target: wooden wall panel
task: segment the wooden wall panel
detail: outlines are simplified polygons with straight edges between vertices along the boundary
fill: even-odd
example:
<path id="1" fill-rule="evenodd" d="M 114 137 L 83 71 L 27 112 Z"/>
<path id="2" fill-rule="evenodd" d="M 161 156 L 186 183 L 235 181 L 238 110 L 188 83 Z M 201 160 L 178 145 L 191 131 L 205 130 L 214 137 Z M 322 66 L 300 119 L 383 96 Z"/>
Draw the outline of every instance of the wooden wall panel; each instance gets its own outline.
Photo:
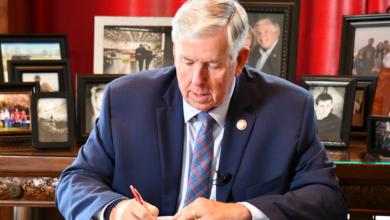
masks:
<path id="1" fill-rule="evenodd" d="M 0 0 L 0 34 L 3 34 L 8 33 L 8 0 Z"/>

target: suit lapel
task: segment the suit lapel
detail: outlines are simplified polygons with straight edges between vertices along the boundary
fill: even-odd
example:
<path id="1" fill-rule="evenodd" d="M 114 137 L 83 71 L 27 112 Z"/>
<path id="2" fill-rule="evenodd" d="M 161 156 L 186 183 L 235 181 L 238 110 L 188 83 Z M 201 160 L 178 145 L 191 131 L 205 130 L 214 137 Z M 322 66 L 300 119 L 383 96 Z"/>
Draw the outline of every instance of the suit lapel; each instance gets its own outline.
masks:
<path id="1" fill-rule="evenodd" d="M 183 150 L 184 120 L 182 98 L 176 77 L 175 78 L 163 97 L 168 107 L 156 109 L 158 133 L 162 175 L 162 207 L 159 214 L 166 215 L 174 214 L 176 210 L 180 187 L 182 166 Z"/>
<path id="2" fill-rule="evenodd" d="M 248 88 L 246 68 L 243 71 L 237 79 L 237 84 L 232 99 L 230 103 L 225 125 L 225 129 L 223 137 L 220 160 L 218 170 L 221 175 L 228 173 L 232 174 L 231 180 L 223 186 L 217 186 L 217 201 L 226 202 L 237 174 L 247 143 L 252 132 L 252 129 L 256 119 L 256 117 L 245 111 L 252 103 L 251 96 Z M 243 130 L 239 130 L 236 123 L 240 120 L 245 120 L 248 126 Z"/>

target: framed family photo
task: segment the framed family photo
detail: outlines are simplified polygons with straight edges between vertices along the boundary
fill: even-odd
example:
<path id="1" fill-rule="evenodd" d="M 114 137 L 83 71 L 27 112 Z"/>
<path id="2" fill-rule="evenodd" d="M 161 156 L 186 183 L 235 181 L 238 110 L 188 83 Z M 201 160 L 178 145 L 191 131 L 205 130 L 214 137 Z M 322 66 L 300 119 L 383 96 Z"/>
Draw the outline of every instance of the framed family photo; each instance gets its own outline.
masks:
<path id="1" fill-rule="evenodd" d="M 32 145 L 36 148 L 68 148 L 74 145 L 74 103 L 73 94 L 68 92 L 54 92 L 50 93 L 38 93 L 33 95 L 31 103 L 32 125 Z"/>
<path id="2" fill-rule="evenodd" d="M 300 6 L 300 0 L 286 0 L 284 1 L 242 1 L 240 2 L 245 9 L 248 15 L 250 29 L 246 39 L 246 44 L 250 49 L 250 55 L 248 61 L 248 65 L 268 74 L 278 76 L 294 83 L 295 84 L 298 37 Z"/>
<path id="3" fill-rule="evenodd" d="M 368 131 L 367 152 L 369 153 L 382 155 L 386 157 L 390 157 L 390 117 L 388 116 L 369 116 L 368 121 Z"/>
<path id="4" fill-rule="evenodd" d="M 66 59 L 67 60 L 8 60 L 8 73 L 10 82 L 39 82 L 41 88 L 41 92 L 73 92 L 73 87 L 71 71 L 70 60 Z"/>
<path id="5" fill-rule="evenodd" d="M 88 138 L 90 133 L 94 127 L 96 119 L 99 117 L 104 93 L 107 84 L 113 80 L 120 77 L 126 74 L 114 74 L 116 75 L 108 74 L 77 74 L 76 77 L 77 88 L 76 101 L 76 106 L 77 128 L 77 141 L 86 141 Z"/>
<path id="6" fill-rule="evenodd" d="M 104 16 L 95 16 L 94 33 L 94 66 L 93 70 L 95 74 L 128 74 L 145 70 L 166 67 L 174 64 L 173 51 L 172 53 L 173 45 L 171 37 L 171 25 L 172 17 L 126 17 Z"/>
<path id="7" fill-rule="evenodd" d="M 314 107 L 317 119 L 318 135 L 323 145 L 327 147 L 334 147 L 347 148 L 349 145 L 352 119 L 352 115 L 354 100 L 356 89 L 356 79 L 353 77 L 325 76 L 305 75 L 301 75 L 301 86 L 309 91 L 313 95 L 314 101 Z"/>
<path id="8" fill-rule="evenodd" d="M 1 34 L 0 37 L 0 82 L 8 82 L 8 75 L 7 60 L 52 60 L 69 59 L 67 35 L 63 34 Z"/>
<path id="9" fill-rule="evenodd" d="M 31 127 L 32 123 L 31 118 L 31 102 L 32 94 L 39 92 L 39 84 L 34 82 L 29 83 L 0 83 L 0 141 L 25 141 L 31 138 Z"/>
<path id="10" fill-rule="evenodd" d="M 369 15 L 353 15 L 343 16 L 341 43 L 340 52 L 339 75 L 370 76 L 378 76 L 381 68 L 386 67 L 390 67 L 390 49 L 389 45 L 390 37 L 390 14 L 371 14 Z"/>

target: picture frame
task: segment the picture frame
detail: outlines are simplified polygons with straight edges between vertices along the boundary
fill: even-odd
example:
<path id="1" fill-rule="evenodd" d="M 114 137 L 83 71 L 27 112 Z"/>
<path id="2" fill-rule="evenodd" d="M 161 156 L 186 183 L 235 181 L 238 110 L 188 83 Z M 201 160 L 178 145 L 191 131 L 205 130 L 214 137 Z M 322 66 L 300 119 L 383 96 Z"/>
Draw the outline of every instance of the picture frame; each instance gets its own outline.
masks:
<path id="1" fill-rule="evenodd" d="M 390 68 L 381 68 L 380 70 L 380 74 L 379 74 L 377 87 L 372 111 L 372 115 L 375 115 L 390 116 L 390 95 L 389 97 L 390 91 Z"/>
<path id="2" fill-rule="evenodd" d="M 76 74 L 77 93 L 76 94 L 76 109 L 77 125 L 78 125 L 76 130 L 77 134 L 76 139 L 79 143 L 87 140 L 92 129 L 93 129 L 96 118 L 99 117 L 100 109 L 104 91 L 107 84 L 117 78 L 118 78 L 123 76 L 127 74 Z"/>
<path id="3" fill-rule="evenodd" d="M 383 155 L 383 156 L 388 157 L 390 156 L 390 137 L 388 137 L 390 133 L 390 117 L 388 116 L 380 116 L 372 115 L 368 117 L 368 124 L 367 153 Z"/>
<path id="4" fill-rule="evenodd" d="M 316 113 L 317 119 L 318 135 L 322 144 L 326 147 L 348 148 L 350 139 L 353 107 L 356 88 L 356 78 L 349 76 L 333 76 L 301 75 L 301 87 L 305 88 L 313 95 L 314 101 L 314 106 Z"/>
<path id="5" fill-rule="evenodd" d="M 68 92 L 47 92 L 45 93 L 41 93 L 33 94 L 31 106 L 32 118 L 32 146 L 39 149 L 42 148 L 68 148 L 73 146 L 74 142 L 74 101 L 73 94 Z"/>
<path id="6" fill-rule="evenodd" d="M 31 140 L 32 123 L 31 118 L 31 106 L 32 94 L 38 93 L 40 89 L 39 83 L 33 82 L 28 82 L 24 83 L 18 82 L 12 82 L 10 83 L 0 83 L 0 142 L 21 141 L 27 141 Z M 23 110 L 25 114 L 25 118 L 23 118 Z M 17 116 L 16 112 L 18 112 L 19 117 Z"/>
<path id="7" fill-rule="evenodd" d="M 379 68 L 383 67 L 384 59 L 388 55 L 386 65 L 390 65 L 390 54 L 388 54 L 390 37 L 386 37 L 390 34 L 390 14 L 370 14 L 368 15 L 349 15 L 343 16 L 341 41 L 340 46 L 339 75 L 375 76 L 378 76 L 379 72 Z M 375 64 L 375 62 L 379 62 L 379 64 Z"/>
<path id="8" fill-rule="evenodd" d="M 173 50 L 172 52 L 173 45 L 171 37 L 171 24 L 173 17 L 132 17 L 110 16 L 95 16 L 94 21 L 94 65 L 93 70 L 94 74 L 128 74 L 141 71 L 140 69 L 145 70 L 147 66 L 150 69 L 154 69 L 174 65 Z"/>
<path id="9" fill-rule="evenodd" d="M 69 59 L 68 43 L 67 34 L 0 34 L 0 82 L 8 82 L 7 64 L 7 60 L 24 60 L 37 59 L 52 60 Z"/>
<path id="10" fill-rule="evenodd" d="M 8 60 L 8 70 L 9 78 L 8 76 L 10 82 L 15 82 L 36 81 L 40 81 L 41 88 L 41 92 L 69 92 L 73 93 L 73 88 L 71 68 L 70 60 L 66 59 L 62 60 Z"/>
<path id="11" fill-rule="evenodd" d="M 354 76 L 356 79 L 356 87 L 355 100 L 352 120 L 351 137 L 358 138 L 367 138 L 367 126 L 368 116 L 371 115 L 372 110 L 378 81 L 378 76 Z"/>
<path id="12" fill-rule="evenodd" d="M 298 44 L 300 10 L 300 0 L 288 0 L 266 1 L 261 0 L 259 1 L 241 1 L 240 3 L 244 8 L 248 14 L 249 24 L 255 33 L 252 37 L 256 38 L 256 30 L 261 31 L 260 25 L 258 25 L 256 29 L 255 24 L 259 21 L 270 17 L 279 24 L 280 31 L 278 40 L 275 44 L 270 55 L 262 67 L 261 71 L 278 76 L 294 83 L 296 82 L 296 68 Z M 258 64 L 260 54 L 259 50 L 260 46 L 259 40 L 258 40 L 250 45 L 251 52 L 248 61 L 248 65 L 255 68 Z M 271 46 L 263 43 L 265 48 Z M 251 30 L 250 30 L 247 37 L 249 37 Z"/>

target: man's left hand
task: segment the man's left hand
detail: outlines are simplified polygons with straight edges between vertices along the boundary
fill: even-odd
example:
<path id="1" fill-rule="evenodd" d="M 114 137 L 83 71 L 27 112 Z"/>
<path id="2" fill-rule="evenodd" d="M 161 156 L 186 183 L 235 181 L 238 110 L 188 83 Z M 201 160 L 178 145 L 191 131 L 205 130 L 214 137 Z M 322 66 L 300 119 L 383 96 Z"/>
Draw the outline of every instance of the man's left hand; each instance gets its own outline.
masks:
<path id="1" fill-rule="evenodd" d="M 224 203 L 203 198 L 198 198 L 192 203 L 178 212 L 174 217 L 173 220 L 183 220 L 206 219 L 214 219 L 218 220 L 219 219 L 223 220 L 236 219 L 251 220 L 252 216 L 249 210 L 244 206 L 240 204 L 232 203 Z"/>

